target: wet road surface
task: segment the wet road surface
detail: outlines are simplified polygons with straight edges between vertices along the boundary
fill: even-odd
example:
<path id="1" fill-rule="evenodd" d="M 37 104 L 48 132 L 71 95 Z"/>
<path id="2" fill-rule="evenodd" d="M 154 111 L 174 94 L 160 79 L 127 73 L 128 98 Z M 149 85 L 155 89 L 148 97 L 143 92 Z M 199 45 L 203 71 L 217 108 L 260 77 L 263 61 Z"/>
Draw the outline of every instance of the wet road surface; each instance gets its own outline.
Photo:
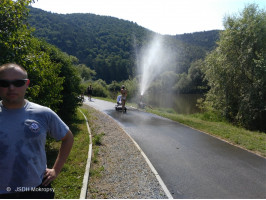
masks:
<path id="1" fill-rule="evenodd" d="M 215 198 L 234 198 L 243 199 L 247 198 L 251 199 L 255 198 L 262 199 L 266 199 L 266 159 L 231 145 L 206 134 L 167 119 L 151 114 L 128 108 L 128 112 L 124 114 L 120 112 L 115 111 L 114 104 L 96 99 L 92 102 L 84 102 L 93 107 L 106 113 L 116 120 L 139 145 L 152 163 L 161 177 L 174 198 L 202 198 L 206 199 Z"/>

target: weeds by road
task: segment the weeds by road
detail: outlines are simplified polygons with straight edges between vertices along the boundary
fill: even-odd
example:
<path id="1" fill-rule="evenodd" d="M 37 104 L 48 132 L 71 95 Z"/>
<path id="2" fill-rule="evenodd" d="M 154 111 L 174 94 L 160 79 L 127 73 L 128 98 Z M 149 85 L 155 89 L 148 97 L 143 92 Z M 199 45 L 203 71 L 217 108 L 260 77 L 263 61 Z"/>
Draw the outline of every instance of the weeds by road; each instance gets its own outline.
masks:
<path id="1" fill-rule="evenodd" d="M 55 199 L 78 199 L 80 195 L 83 179 L 84 174 L 87 160 L 89 144 L 89 137 L 87 129 L 85 120 L 82 114 L 77 111 L 77 117 L 74 123 L 69 126 L 74 136 L 74 143 L 70 155 L 61 172 L 57 178 L 52 184 L 52 185 L 55 190 Z M 46 147 L 47 155 L 47 164 L 50 169 L 53 165 L 57 155 L 60 147 L 60 142 L 49 139 Z M 90 118 L 90 114 L 85 110 L 81 110 L 84 112 L 88 119 Z"/>

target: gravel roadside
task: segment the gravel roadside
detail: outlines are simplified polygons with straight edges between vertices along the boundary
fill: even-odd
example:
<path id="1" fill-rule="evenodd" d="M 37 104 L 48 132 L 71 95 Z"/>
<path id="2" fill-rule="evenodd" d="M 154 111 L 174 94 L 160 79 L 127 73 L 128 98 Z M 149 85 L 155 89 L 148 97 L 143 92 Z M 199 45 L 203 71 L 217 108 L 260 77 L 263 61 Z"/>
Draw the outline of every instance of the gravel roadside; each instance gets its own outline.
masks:
<path id="1" fill-rule="evenodd" d="M 141 153 L 121 127 L 110 117 L 84 104 L 83 108 L 86 108 L 92 117 L 89 120 L 90 127 L 92 131 L 92 136 L 103 134 L 101 141 L 101 145 L 97 146 L 97 151 L 94 144 L 93 151 L 93 158 L 94 162 L 92 162 L 90 172 L 98 171 L 99 173 L 94 174 L 90 173 L 87 196 L 88 199 L 94 198 L 99 199 L 105 198 L 110 199 L 163 199 L 167 198 L 161 186 L 141 154 Z M 95 158 L 95 151 L 97 155 Z"/>

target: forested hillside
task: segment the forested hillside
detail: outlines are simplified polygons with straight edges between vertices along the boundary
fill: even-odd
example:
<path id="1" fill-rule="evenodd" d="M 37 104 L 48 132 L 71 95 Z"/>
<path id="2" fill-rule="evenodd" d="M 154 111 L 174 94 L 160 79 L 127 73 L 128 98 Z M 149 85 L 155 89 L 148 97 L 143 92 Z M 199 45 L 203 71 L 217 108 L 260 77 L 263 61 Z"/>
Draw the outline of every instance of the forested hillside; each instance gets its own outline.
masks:
<path id="1" fill-rule="evenodd" d="M 176 35 L 176 39 L 182 40 L 184 42 L 195 46 L 199 46 L 208 51 L 213 50 L 215 46 L 216 48 L 215 42 L 219 40 L 219 31 L 217 30 L 211 30 L 213 31 L 208 31 L 191 33 L 187 33 L 180 35 Z"/>
<path id="2" fill-rule="evenodd" d="M 34 33 L 36 37 L 45 39 L 47 42 L 55 45 L 63 51 L 75 56 L 79 59 L 79 63 L 85 64 L 92 69 L 96 71 L 96 78 L 105 80 L 108 84 L 114 80 L 119 81 L 125 80 L 136 75 L 136 53 L 149 39 L 153 32 L 140 26 L 135 23 L 111 17 L 91 14 L 57 14 L 40 10 L 41 9 L 30 8 L 30 13 L 29 24 L 36 29 Z M 207 51 L 214 49 L 219 36 L 219 31 L 209 31 L 205 32 L 173 36 L 165 36 L 167 43 L 172 50 L 175 56 L 175 61 L 173 69 L 174 72 L 180 74 L 184 72 L 187 73 L 192 63 L 197 60 L 205 57 Z"/>

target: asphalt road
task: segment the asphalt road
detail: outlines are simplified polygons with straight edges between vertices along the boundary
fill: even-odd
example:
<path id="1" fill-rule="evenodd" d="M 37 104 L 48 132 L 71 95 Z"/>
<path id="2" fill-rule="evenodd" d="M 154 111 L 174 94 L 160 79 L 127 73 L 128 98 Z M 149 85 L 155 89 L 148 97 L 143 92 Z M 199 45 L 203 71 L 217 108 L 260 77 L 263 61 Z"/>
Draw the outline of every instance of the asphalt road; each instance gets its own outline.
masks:
<path id="1" fill-rule="evenodd" d="M 124 114 L 114 110 L 115 104 L 95 99 L 91 102 L 86 100 L 85 103 L 101 111 L 106 113 L 116 120 L 138 144 L 147 156 L 159 174 L 174 198 L 202 198 L 207 199 L 216 198 L 221 199 L 225 198 L 250 199 L 266 199 L 266 159 L 234 146 L 201 132 L 164 118 L 151 114 L 128 108 L 128 112 Z"/>

